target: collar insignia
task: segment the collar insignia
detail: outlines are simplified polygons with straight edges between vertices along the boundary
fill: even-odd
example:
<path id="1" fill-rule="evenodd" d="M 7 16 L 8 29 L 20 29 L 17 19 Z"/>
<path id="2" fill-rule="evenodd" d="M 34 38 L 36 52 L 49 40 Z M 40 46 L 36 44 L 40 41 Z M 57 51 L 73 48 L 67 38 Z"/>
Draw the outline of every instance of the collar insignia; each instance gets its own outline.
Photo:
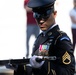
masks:
<path id="1" fill-rule="evenodd" d="M 49 31 L 48 36 L 52 35 L 52 32 L 50 32 Z"/>

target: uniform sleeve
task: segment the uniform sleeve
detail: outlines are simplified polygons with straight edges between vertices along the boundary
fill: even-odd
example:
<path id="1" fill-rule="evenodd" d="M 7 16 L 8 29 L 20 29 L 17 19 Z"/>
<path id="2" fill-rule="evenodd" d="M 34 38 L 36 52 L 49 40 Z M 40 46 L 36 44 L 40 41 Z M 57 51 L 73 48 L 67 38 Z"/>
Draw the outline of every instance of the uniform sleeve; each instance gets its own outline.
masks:
<path id="1" fill-rule="evenodd" d="M 27 4 L 29 0 L 24 0 L 24 6 L 27 5 Z"/>
<path id="2" fill-rule="evenodd" d="M 57 75 L 73 75 L 75 70 L 75 65 L 74 52 L 73 47 L 71 41 L 69 37 L 65 35 L 63 37 L 63 35 L 58 39 L 56 47 L 57 51 L 57 55 L 56 55 L 58 59 L 56 63 L 56 68 L 55 66 L 56 70 Z"/>

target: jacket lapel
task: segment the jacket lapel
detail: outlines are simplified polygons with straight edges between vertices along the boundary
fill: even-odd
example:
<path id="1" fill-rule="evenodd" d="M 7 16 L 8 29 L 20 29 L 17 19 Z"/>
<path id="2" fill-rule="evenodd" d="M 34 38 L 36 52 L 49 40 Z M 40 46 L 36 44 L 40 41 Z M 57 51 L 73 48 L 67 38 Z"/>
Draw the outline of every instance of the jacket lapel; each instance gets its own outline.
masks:
<path id="1" fill-rule="evenodd" d="M 53 33 L 57 32 L 55 31 L 59 29 L 58 25 L 48 31 L 44 37 L 43 33 L 40 34 L 35 43 L 35 47 L 33 51 L 36 51 L 39 47 L 41 45 L 47 42 L 47 40 L 51 39 L 48 37 L 51 37 L 52 33 Z"/>

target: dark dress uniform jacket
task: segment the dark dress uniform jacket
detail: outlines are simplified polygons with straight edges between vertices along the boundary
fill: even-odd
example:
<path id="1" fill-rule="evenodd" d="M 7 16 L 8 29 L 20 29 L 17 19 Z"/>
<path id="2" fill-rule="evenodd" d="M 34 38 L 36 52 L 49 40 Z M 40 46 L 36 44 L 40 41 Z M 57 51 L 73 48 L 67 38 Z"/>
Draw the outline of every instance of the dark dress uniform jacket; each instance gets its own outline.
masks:
<path id="1" fill-rule="evenodd" d="M 39 35 L 35 42 L 32 55 L 39 55 L 39 46 L 42 45 L 50 45 L 48 53 L 49 56 L 55 56 L 58 58 L 56 60 L 52 61 L 51 60 L 49 65 L 47 60 L 46 62 L 45 60 L 45 62 L 41 67 L 37 69 L 38 68 L 33 68 L 33 71 L 34 75 L 69 75 L 74 75 L 75 67 L 75 61 L 74 56 L 73 52 L 74 54 L 73 46 L 72 46 L 70 38 L 67 36 L 67 34 L 61 31 L 60 30 L 57 24 L 56 26 L 51 29 L 48 30 L 45 35 L 42 33 Z M 50 73 L 48 74 L 48 72 L 50 69 Z"/>

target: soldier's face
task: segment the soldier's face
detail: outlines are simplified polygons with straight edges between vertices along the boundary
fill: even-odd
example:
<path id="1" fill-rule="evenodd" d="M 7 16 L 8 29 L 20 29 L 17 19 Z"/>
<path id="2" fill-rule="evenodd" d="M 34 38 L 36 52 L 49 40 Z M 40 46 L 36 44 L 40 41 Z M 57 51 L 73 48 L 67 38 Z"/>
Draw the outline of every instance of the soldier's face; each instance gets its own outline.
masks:
<path id="1" fill-rule="evenodd" d="M 42 31 L 45 31 L 49 28 L 51 28 L 49 27 L 55 23 L 55 17 L 54 13 L 51 13 L 47 19 L 43 18 L 42 18 L 37 19 L 36 17 L 36 20 L 39 26 Z"/>
<path id="2" fill-rule="evenodd" d="M 50 27 L 53 23 L 54 21 L 54 17 L 53 13 L 51 14 L 50 14 L 49 18 L 47 20 L 41 19 L 42 20 L 37 20 L 37 22 L 39 26 L 42 31 L 46 31 L 49 27 L 50 29 Z"/>

